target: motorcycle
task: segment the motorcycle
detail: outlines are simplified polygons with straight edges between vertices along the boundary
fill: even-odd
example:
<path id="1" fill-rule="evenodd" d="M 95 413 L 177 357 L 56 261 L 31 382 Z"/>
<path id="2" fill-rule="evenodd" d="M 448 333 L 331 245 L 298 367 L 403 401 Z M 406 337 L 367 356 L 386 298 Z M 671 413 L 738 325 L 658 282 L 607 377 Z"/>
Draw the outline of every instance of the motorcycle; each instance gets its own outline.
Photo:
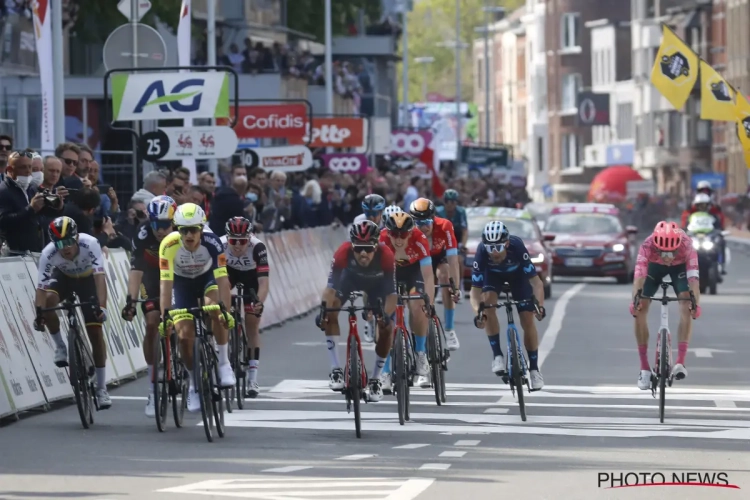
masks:
<path id="1" fill-rule="evenodd" d="M 722 282 L 721 274 L 719 269 L 722 231 L 715 227 L 715 217 L 707 212 L 697 212 L 692 214 L 688 222 L 687 233 L 692 239 L 693 246 L 696 250 L 698 257 L 700 280 L 700 291 L 704 294 L 707 289 L 710 295 L 717 295 L 717 285 Z"/>

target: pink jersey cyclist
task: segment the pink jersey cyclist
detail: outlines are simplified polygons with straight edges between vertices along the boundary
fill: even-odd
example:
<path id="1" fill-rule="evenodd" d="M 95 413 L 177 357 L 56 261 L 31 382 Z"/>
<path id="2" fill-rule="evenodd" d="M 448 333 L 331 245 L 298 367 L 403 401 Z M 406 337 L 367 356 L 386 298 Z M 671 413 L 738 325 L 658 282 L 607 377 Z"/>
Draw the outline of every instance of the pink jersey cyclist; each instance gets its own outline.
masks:
<path id="1" fill-rule="evenodd" d="M 688 290 L 687 283 L 699 280 L 698 256 L 691 239 L 683 233 L 683 237 L 677 250 L 672 252 L 662 252 L 654 243 L 653 234 L 645 239 L 641 246 L 636 260 L 635 279 L 644 278 L 648 276 L 655 277 L 649 270 L 649 264 L 654 264 L 668 268 L 679 267 L 682 273 L 676 273 L 677 281 L 673 275 L 672 283 L 677 293 Z M 685 281 L 684 286 L 677 286 L 678 281 Z M 653 293 L 647 294 L 644 286 L 644 296 L 653 296 Z M 665 262 L 662 253 L 670 262 Z M 663 276 L 670 273 L 658 272 Z M 654 283 L 655 287 L 660 283 Z"/>

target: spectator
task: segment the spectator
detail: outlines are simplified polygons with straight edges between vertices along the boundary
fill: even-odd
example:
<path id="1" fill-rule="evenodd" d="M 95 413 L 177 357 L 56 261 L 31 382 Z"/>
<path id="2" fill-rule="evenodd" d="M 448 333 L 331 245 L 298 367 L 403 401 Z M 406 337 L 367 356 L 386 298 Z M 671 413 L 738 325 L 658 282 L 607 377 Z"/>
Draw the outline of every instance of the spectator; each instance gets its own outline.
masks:
<path id="1" fill-rule="evenodd" d="M 0 135 L 0 180 L 2 180 L 5 174 L 5 170 L 8 162 L 8 158 L 13 148 L 13 141 L 11 137 L 7 135 Z"/>
<path id="2" fill-rule="evenodd" d="M 410 204 L 414 201 L 420 197 L 421 178 L 417 176 L 411 177 L 410 184 L 406 188 L 403 199 L 403 203 L 402 208 L 408 212 Z"/>
<path id="3" fill-rule="evenodd" d="M 303 227 L 316 227 L 326 225 L 331 222 L 330 208 L 327 202 L 323 200 L 321 186 L 317 180 L 312 179 L 307 182 L 302 190 L 303 203 L 302 214 Z"/>
<path id="4" fill-rule="evenodd" d="M 84 144 L 77 144 L 80 151 L 78 165 L 76 169 L 76 174 L 81 180 L 84 187 L 92 187 L 92 182 L 89 175 L 91 164 L 94 160 L 92 148 Z M 98 178 L 98 169 L 97 171 L 97 180 Z"/>
<path id="5" fill-rule="evenodd" d="M 76 222 L 79 232 L 95 236 L 94 225 L 94 215 L 101 203 L 100 194 L 91 188 L 82 188 L 75 197 L 72 197 L 70 202 L 66 203 L 63 211 L 63 215 L 70 217 Z"/>
<path id="6" fill-rule="evenodd" d="M 209 216 L 216 186 L 216 182 L 213 173 L 209 172 L 202 172 L 198 177 L 198 184 L 204 195 L 204 201 L 201 205 L 207 216 Z"/>
<path id="7" fill-rule="evenodd" d="M 54 190 L 60 181 L 62 170 L 62 162 L 58 157 L 49 155 L 43 159 L 43 180 L 38 189 Z"/>
<path id="8" fill-rule="evenodd" d="M 34 188 L 38 188 L 42 183 L 44 179 L 44 174 L 43 172 L 44 168 L 42 156 L 37 153 L 33 152 L 32 155 L 32 161 L 31 184 Z"/>
<path id="9" fill-rule="evenodd" d="M 264 227 L 259 218 L 260 212 L 258 209 L 258 204 L 262 202 L 262 193 L 260 187 L 249 183 L 247 192 L 245 196 L 245 207 L 244 209 L 246 218 L 251 221 L 255 232 L 263 232 Z"/>
<path id="10" fill-rule="evenodd" d="M 43 245 L 42 226 L 38 215 L 44 207 L 45 199 L 43 195 L 30 190 L 32 154 L 14 152 L 9 155 L 5 178 L 0 185 L 0 237 L 4 240 L 8 250 L 12 253 L 41 252 Z"/>
<path id="11" fill-rule="evenodd" d="M 291 203 L 292 195 L 291 190 L 286 188 L 287 178 L 286 173 L 279 171 L 274 171 L 266 188 L 266 202 L 263 206 L 263 210 L 260 217 L 262 223 L 267 232 L 272 232 L 282 229 L 286 223 L 291 223 Z M 261 169 L 261 173 L 265 176 L 265 174 Z"/>
<path id="12" fill-rule="evenodd" d="M 187 188 L 189 185 L 189 181 L 190 173 L 188 169 L 184 167 L 180 167 L 174 171 L 166 190 L 166 194 L 174 199 L 177 204 L 180 205 L 187 202 Z"/>
<path id="13" fill-rule="evenodd" d="M 243 73 L 243 62 L 246 60 L 242 53 L 240 53 L 237 44 L 231 43 L 229 51 L 228 58 L 230 65 L 234 68 L 237 73 Z"/>
<path id="14" fill-rule="evenodd" d="M 225 236 L 225 225 L 228 220 L 233 217 L 240 217 L 244 216 L 244 201 L 248 186 L 248 182 L 246 172 L 246 168 L 242 165 L 236 165 L 232 168 L 231 175 L 231 187 L 221 187 L 217 191 L 212 204 L 212 209 L 209 218 L 209 227 L 219 236 Z"/>
<path id="15" fill-rule="evenodd" d="M 128 209 L 124 213 L 125 216 L 119 220 L 115 227 L 116 230 L 131 241 L 136 236 L 136 232 L 140 224 L 148 220 L 147 205 L 144 201 L 130 199 L 132 200 L 128 204 Z"/>
<path id="16" fill-rule="evenodd" d="M 92 160 L 89 165 L 89 173 L 88 178 L 91 183 L 93 189 L 99 193 L 101 200 L 100 211 L 103 216 L 110 217 L 116 217 L 119 213 L 119 201 L 116 192 L 112 186 L 102 186 L 107 188 L 104 193 L 98 184 L 99 180 L 99 173 L 100 169 L 97 161 Z"/>
<path id="17" fill-rule="evenodd" d="M 202 207 L 205 203 L 205 194 L 203 190 L 200 186 L 191 185 L 189 189 L 188 198 L 187 202 L 196 204 Z"/>
<path id="18" fill-rule="evenodd" d="M 67 142 L 58 145 L 55 151 L 55 156 L 61 160 L 62 164 L 62 174 L 59 182 L 67 188 L 72 189 L 79 190 L 83 188 L 83 183 L 75 174 L 78 167 L 80 153 L 80 149 L 73 143 Z"/>
<path id="19" fill-rule="evenodd" d="M 132 196 L 131 201 L 141 202 L 147 204 L 156 196 L 165 194 L 167 184 L 167 179 L 166 175 L 158 171 L 152 171 L 145 175 L 143 183 L 144 187 L 140 189 Z"/>

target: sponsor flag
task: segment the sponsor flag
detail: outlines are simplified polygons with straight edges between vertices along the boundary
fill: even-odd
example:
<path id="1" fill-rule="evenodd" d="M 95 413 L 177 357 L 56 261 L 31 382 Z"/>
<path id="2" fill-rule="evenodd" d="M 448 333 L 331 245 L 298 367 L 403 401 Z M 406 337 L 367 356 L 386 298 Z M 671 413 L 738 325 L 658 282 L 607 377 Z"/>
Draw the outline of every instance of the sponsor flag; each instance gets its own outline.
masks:
<path id="1" fill-rule="evenodd" d="M 735 113 L 735 117 L 738 127 L 738 137 L 747 157 L 747 153 L 750 152 L 750 104 L 747 99 L 743 94 L 738 92 L 736 94 Z"/>
<path id="2" fill-rule="evenodd" d="M 727 121 L 731 122 L 736 120 L 734 99 L 735 97 L 735 91 L 723 77 L 704 60 L 700 60 L 701 98 L 701 120 Z"/>
<path id="3" fill-rule="evenodd" d="M 36 0 L 33 4 L 33 21 L 41 84 L 42 114 L 41 147 L 45 154 L 52 154 L 56 146 L 54 126 L 55 107 L 53 91 L 53 74 L 51 20 L 51 11 L 50 0 Z"/>
<path id="4" fill-rule="evenodd" d="M 191 27 L 192 15 L 191 0 L 182 0 L 177 32 L 178 58 L 178 66 L 191 66 Z M 197 176 L 196 163 L 194 158 L 183 158 L 182 165 L 190 170 L 190 182 L 194 185 L 197 181 Z M 192 127 L 192 117 L 183 119 L 184 127 L 188 128 Z"/>
<path id="5" fill-rule="evenodd" d="M 439 159 L 435 151 L 439 143 L 434 138 L 431 142 L 423 151 L 420 155 L 419 159 L 427 168 L 431 173 L 431 184 L 433 197 L 441 199 L 445 191 L 445 188 L 439 176 Z"/>
<path id="6" fill-rule="evenodd" d="M 699 69 L 698 56 L 667 26 L 662 24 L 662 42 L 657 52 L 651 74 L 651 83 L 677 110 L 681 109 L 687 100 L 698 78 Z"/>

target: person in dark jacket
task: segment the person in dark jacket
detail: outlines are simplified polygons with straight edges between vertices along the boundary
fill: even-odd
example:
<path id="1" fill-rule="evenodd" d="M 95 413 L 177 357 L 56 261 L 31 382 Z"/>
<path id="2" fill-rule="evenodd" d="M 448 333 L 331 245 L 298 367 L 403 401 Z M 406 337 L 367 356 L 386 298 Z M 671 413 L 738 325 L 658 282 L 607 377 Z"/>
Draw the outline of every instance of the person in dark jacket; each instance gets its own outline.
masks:
<path id="1" fill-rule="evenodd" d="M 231 187 L 220 187 L 213 196 L 212 209 L 209 215 L 209 227 L 220 237 L 225 235 L 225 225 L 228 220 L 233 217 L 242 217 L 245 215 L 244 210 L 244 198 L 248 188 L 248 182 L 246 168 L 240 164 L 233 167 L 231 174 Z"/>

